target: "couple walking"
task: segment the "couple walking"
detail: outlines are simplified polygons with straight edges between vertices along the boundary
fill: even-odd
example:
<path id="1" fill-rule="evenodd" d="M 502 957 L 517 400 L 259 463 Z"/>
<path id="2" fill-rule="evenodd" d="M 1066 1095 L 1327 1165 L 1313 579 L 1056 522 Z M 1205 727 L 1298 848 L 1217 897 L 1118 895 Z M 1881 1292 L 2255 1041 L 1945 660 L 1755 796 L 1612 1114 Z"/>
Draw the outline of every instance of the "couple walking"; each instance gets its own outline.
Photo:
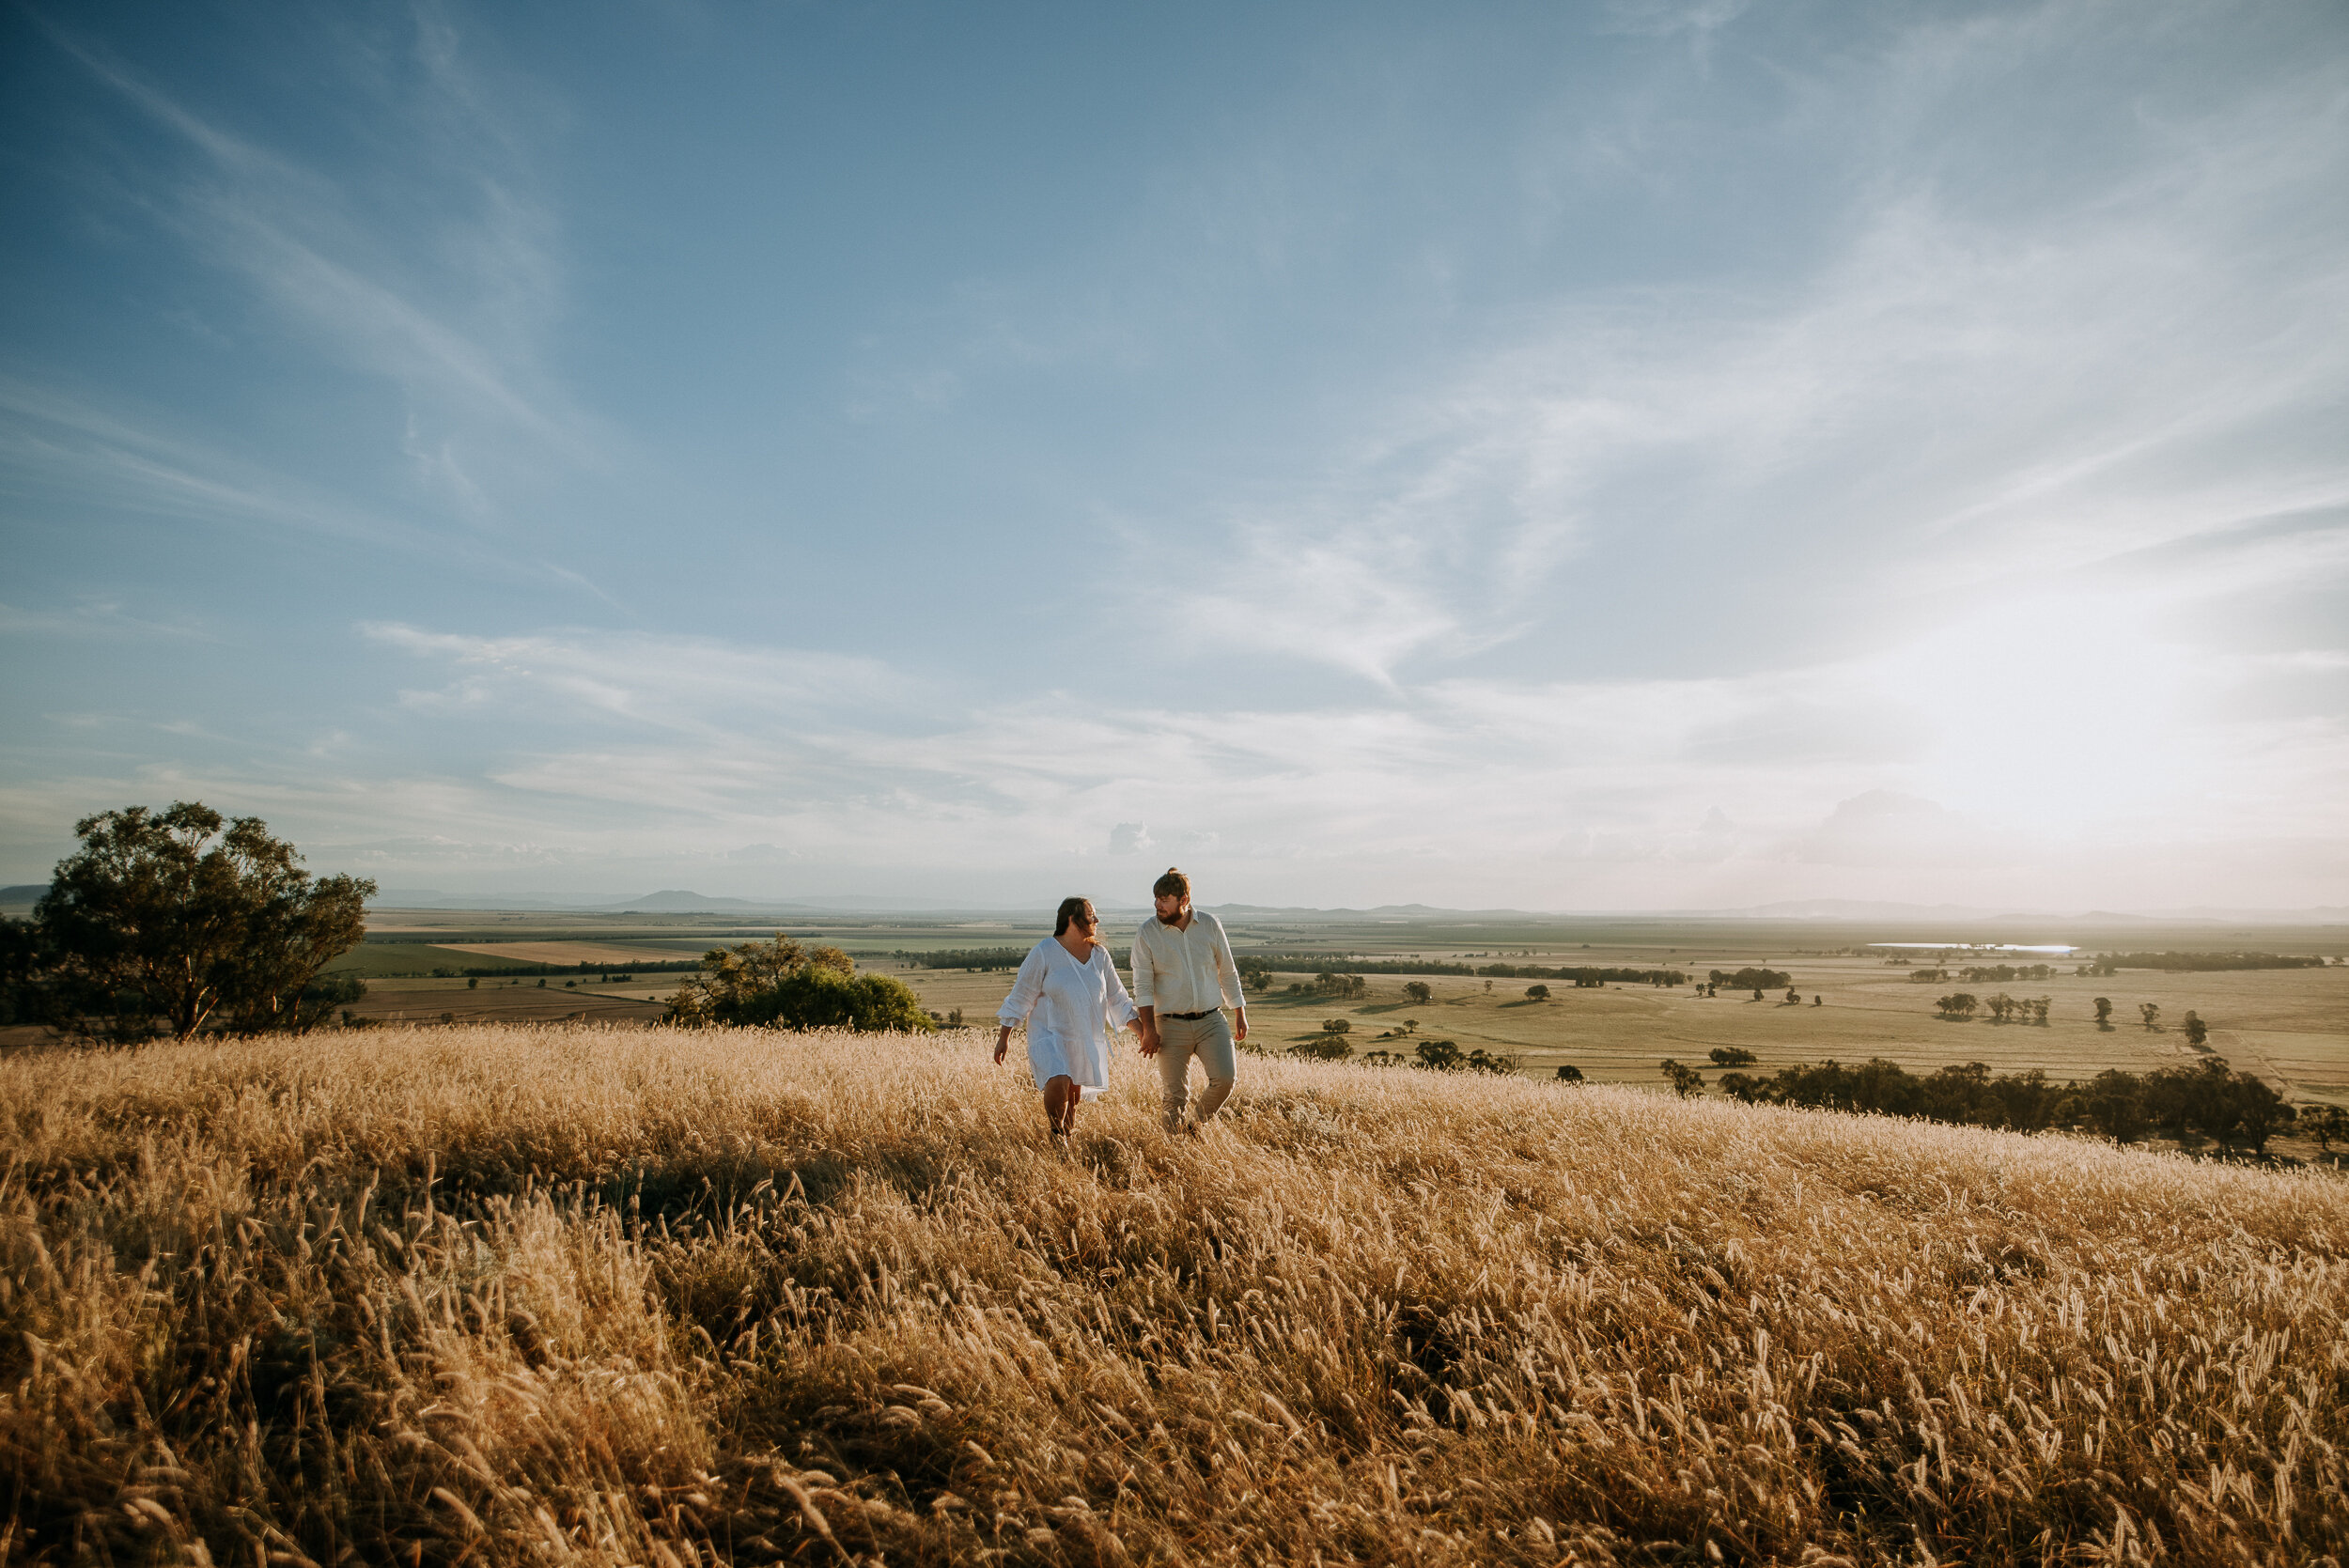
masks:
<path id="1" fill-rule="evenodd" d="M 1214 915 L 1192 909 L 1189 879 L 1171 867 L 1154 885 L 1155 915 L 1143 923 L 1132 943 L 1133 990 L 1129 997 L 1107 946 L 1097 938 L 1098 920 L 1090 900 L 1075 896 L 1061 902 L 1053 936 L 1039 941 L 1026 956 L 1000 1014 L 994 1061 L 1004 1062 L 1013 1027 L 1027 1024 L 1029 1059 L 1055 1141 L 1065 1146 L 1081 1100 L 1097 1096 L 1108 1083 L 1109 1034 L 1121 1027 L 1137 1033 L 1142 1056 L 1155 1059 L 1160 1074 L 1166 1129 L 1193 1132 L 1223 1105 L 1237 1080 L 1235 1044 L 1249 1032 L 1240 984 L 1224 930 Z M 1187 1125 L 1190 1063 L 1195 1056 L 1206 1072 L 1207 1085 Z"/>

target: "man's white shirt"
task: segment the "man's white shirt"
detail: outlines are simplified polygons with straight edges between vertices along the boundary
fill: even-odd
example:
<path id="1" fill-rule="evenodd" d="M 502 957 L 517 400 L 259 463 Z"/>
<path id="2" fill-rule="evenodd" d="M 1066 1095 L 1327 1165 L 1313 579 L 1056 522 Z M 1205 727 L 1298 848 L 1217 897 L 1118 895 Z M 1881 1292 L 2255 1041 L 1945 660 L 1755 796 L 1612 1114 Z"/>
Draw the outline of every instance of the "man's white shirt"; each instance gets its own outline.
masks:
<path id="1" fill-rule="evenodd" d="M 1242 1004 L 1240 981 L 1223 928 L 1216 916 L 1194 908 L 1187 930 L 1151 917 L 1139 927 L 1131 951 L 1132 1000 L 1137 1007 L 1153 1007 L 1159 1015 L 1206 1012 L 1227 1004 L 1237 1010 Z"/>

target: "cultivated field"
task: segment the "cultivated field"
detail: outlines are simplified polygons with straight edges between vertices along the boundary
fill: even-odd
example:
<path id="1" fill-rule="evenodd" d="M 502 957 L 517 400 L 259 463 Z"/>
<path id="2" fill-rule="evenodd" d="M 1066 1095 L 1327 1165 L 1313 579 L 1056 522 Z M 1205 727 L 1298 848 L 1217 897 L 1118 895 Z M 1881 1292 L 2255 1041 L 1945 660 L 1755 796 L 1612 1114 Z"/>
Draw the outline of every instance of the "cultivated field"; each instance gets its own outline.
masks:
<path id="1" fill-rule="evenodd" d="M 1025 1073 L 989 1066 L 975 1031 L 932 1039 L 490 1025 L 0 1060 L 0 1456 L 12 1482 L 0 1557 L 24 1560 L 319 1563 L 1039 1562 L 2323 1561 L 2349 1545 L 2349 1187 L 2329 1175 L 2256 1171 L 2095 1145 L 1508 1079 L 1249 1061 L 1236 1115 L 1199 1142 L 1160 1135 L 1142 1074 L 1125 1068 L 1063 1164 L 1049 1156 Z"/>

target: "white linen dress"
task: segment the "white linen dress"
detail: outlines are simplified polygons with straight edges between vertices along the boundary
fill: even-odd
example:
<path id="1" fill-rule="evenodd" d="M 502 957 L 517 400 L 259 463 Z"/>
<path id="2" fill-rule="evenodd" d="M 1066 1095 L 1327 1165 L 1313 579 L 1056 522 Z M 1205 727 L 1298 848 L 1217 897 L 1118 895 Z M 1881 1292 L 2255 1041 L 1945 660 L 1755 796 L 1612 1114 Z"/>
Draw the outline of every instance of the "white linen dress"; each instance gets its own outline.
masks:
<path id="1" fill-rule="evenodd" d="M 1011 991 L 999 1011 L 999 1022 L 1012 1027 L 1026 1023 L 1028 1058 L 1039 1089 L 1055 1077 L 1066 1077 L 1081 1089 L 1082 1099 L 1097 1099 L 1108 1084 L 1109 1033 L 1128 1024 L 1138 1015 L 1106 946 L 1097 946 L 1082 964 L 1072 956 L 1055 937 L 1039 940 L 1023 960 Z"/>

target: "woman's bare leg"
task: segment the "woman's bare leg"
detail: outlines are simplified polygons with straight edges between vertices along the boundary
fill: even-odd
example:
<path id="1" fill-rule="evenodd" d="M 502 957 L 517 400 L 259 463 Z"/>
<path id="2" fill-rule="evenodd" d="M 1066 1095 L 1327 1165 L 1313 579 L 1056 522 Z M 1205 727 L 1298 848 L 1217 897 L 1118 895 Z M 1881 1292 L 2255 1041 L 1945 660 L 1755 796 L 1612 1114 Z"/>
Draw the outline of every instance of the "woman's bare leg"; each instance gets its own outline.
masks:
<path id="1" fill-rule="evenodd" d="M 1055 1076 L 1046 1085 L 1044 1095 L 1048 1120 L 1054 1134 L 1064 1136 L 1072 1131 L 1077 1108 L 1081 1102 L 1081 1090 L 1067 1076 Z"/>

